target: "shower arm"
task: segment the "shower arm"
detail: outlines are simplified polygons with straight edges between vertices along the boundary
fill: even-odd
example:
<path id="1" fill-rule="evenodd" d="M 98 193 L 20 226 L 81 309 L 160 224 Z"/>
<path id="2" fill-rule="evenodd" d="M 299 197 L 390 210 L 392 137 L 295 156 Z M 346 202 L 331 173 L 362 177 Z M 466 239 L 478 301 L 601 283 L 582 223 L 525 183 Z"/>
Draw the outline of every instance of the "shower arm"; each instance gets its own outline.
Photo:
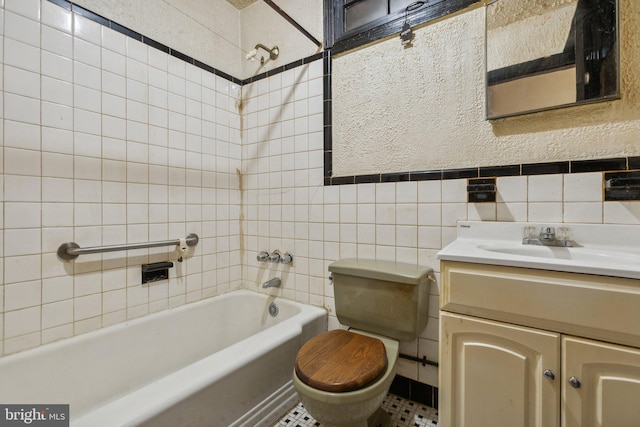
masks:
<path id="1" fill-rule="evenodd" d="M 271 49 L 260 43 L 256 44 L 255 49 L 256 51 L 259 47 L 269 53 L 269 56 L 271 60 L 276 60 L 279 54 L 279 50 L 278 46 L 275 46 Z"/>
<path id="2" fill-rule="evenodd" d="M 297 22 L 283 10 L 278 6 L 271 0 L 262 0 L 273 9 L 281 16 L 291 24 L 315 44 L 318 48 L 322 48 L 322 43 L 318 40 L 306 30 Z"/>

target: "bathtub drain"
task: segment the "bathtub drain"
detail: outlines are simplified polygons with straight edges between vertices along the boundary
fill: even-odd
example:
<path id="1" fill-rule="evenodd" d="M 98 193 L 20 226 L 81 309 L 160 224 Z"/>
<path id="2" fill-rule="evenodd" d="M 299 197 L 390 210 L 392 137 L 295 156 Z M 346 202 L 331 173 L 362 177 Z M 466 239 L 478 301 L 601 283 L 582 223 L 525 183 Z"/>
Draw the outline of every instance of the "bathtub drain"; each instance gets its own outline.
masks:
<path id="1" fill-rule="evenodd" d="M 275 303 L 271 303 L 269 306 L 269 314 L 273 317 L 277 316 L 279 310 L 276 304 Z"/>

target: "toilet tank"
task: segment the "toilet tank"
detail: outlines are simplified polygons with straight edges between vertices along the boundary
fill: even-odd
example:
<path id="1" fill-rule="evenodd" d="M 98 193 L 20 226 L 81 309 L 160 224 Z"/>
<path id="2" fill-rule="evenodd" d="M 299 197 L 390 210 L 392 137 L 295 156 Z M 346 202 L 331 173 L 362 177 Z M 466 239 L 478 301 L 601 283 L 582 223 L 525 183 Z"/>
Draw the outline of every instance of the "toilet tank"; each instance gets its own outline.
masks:
<path id="1" fill-rule="evenodd" d="M 429 287 L 434 280 L 433 269 L 419 265 L 367 259 L 341 259 L 329 265 L 333 281 L 336 312 L 339 321 L 344 325 L 404 341 L 411 341 L 417 338 L 426 325 L 428 316 Z"/>

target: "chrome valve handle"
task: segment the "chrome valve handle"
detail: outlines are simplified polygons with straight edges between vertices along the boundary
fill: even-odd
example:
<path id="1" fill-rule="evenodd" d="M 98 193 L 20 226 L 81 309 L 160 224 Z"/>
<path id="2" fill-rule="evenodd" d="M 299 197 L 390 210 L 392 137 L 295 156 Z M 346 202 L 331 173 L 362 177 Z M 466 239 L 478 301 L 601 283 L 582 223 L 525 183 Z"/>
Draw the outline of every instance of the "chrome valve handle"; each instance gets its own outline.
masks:
<path id="1" fill-rule="evenodd" d="M 268 257 L 270 262 L 279 262 L 281 258 L 281 256 L 279 252 L 275 251 L 268 255 Z"/>
<path id="2" fill-rule="evenodd" d="M 257 257 L 257 260 L 260 262 L 265 262 L 269 260 L 269 253 L 265 251 L 260 251 Z"/>
<path id="3" fill-rule="evenodd" d="M 280 263 L 285 264 L 291 264 L 293 260 L 292 254 L 286 253 L 282 255 L 280 259 Z"/>

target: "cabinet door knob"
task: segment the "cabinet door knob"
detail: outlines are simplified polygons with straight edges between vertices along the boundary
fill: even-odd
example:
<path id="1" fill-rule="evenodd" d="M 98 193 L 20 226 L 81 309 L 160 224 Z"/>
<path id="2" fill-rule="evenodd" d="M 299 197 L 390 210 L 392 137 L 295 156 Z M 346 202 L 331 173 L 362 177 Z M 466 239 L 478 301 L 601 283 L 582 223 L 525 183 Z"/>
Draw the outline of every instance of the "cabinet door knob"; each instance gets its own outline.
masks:
<path id="1" fill-rule="evenodd" d="M 543 376 L 547 379 L 551 381 L 555 379 L 555 375 L 554 372 L 548 369 L 543 371 Z"/>
<path id="2" fill-rule="evenodd" d="M 581 382 L 576 377 L 572 376 L 571 376 L 568 381 L 571 386 L 576 389 L 581 387 Z"/>

